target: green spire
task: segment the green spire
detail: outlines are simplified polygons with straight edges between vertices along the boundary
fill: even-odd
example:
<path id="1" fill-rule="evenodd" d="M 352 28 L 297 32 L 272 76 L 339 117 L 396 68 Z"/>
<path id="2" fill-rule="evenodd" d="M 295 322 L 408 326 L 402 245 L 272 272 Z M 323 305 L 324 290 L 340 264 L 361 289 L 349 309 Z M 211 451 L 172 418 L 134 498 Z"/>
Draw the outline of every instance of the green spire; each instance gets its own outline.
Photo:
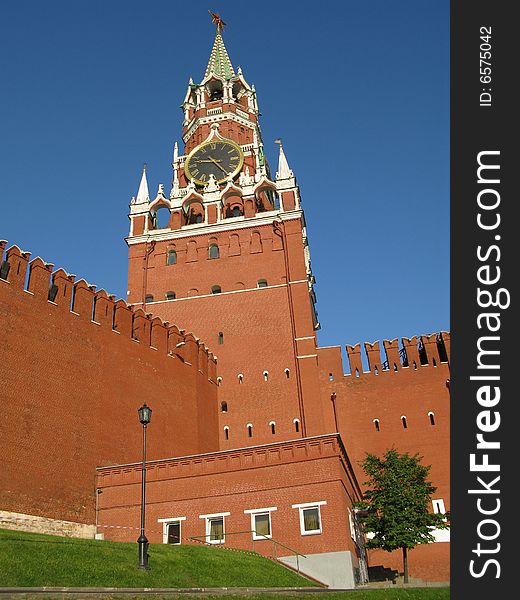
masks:
<path id="1" fill-rule="evenodd" d="M 219 28 L 218 27 L 214 43 L 206 70 L 204 80 L 209 74 L 214 74 L 227 80 L 229 80 L 236 75 L 229 57 Z"/>

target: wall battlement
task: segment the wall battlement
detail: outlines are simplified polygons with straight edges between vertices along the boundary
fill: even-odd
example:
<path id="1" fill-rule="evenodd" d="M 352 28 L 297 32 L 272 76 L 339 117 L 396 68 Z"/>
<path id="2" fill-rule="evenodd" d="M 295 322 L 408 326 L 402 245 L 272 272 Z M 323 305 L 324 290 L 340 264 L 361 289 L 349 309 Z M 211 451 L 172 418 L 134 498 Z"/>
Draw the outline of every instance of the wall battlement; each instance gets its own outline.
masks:
<path id="1" fill-rule="evenodd" d="M 216 367 L 217 359 L 204 343 L 193 334 L 128 304 L 123 300 L 116 300 L 114 295 L 109 294 L 103 289 L 96 291 L 96 287 L 83 279 L 76 280 L 76 276 L 68 273 L 60 268 L 55 271 L 53 263 L 47 263 L 39 257 L 30 260 L 31 253 L 22 251 L 16 244 L 5 250 L 8 242 L 0 240 L 0 282 L 8 284 L 14 292 L 25 292 L 31 294 L 36 302 L 47 302 L 55 305 L 59 311 L 75 314 L 84 321 L 90 321 L 92 325 L 110 329 L 128 339 L 142 344 L 143 348 L 152 349 L 179 359 L 188 365 L 194 365 L 215 384 L 217 379 Z"/>
<path id="2" fill-rule="evenodd" d="M 398 338 L 391 340 L 383 340 L 383 349 L 379 340 L 371 343 L 365 341 L 363 345 L 367 358 L 369 367 L 368 371 L 363 370 L 361 344 L 346 345 L 346 349 L 351 373 L 345 374 L 346 378 L 350 376 L 359 377 L 377 375 L 388 372 L 398 372 L 403 369 L 417 369 L 431 366 L 435 367 L 441 364 L 450 364 L 450 332 L 443 331 L 438 333 L 416 336 L 410 338 L 402 337 L 400 345 Z"/>

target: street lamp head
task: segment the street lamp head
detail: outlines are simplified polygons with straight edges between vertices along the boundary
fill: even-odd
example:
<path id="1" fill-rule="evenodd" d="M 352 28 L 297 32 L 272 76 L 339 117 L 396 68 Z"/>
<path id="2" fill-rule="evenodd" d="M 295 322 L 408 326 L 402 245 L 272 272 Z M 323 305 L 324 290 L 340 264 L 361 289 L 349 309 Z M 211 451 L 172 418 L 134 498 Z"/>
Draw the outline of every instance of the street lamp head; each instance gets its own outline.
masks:
<path id="1" fill-rule="evenodd" d="M 143 406 L 138 409 L 139 420 L 142 425 L 147 425 L 149 424 L 151 419 L 152 409 L 146 405 L 146 402 Z"/>

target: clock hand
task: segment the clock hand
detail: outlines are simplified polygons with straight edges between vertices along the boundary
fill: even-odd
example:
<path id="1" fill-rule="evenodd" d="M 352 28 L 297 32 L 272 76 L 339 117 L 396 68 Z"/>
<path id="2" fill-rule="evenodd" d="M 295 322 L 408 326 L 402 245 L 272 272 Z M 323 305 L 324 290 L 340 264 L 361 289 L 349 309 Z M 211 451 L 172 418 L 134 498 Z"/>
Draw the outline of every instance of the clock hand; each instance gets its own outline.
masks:
<path id="1" fill-rule="evenodd" d="M 214 159 L 210 157 L 210 159 L 209 160 L 214 163 L 217 167 L 219 167 L 222 171 L 227 177 L 227 173 L 228 174 L 220 164 Z"/>

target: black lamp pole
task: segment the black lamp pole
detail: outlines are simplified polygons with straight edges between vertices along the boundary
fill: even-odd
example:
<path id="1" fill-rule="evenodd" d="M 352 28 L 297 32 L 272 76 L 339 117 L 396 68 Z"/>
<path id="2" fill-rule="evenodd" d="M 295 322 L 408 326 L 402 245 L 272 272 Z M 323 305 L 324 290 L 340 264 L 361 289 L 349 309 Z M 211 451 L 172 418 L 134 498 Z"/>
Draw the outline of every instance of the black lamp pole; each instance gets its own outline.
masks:
<path id="1" fill-rule="evenodd" d="M 146 570 L 148 568 L 148 541 L 145 535 L 145 498 L 146 476 L 146 434 L 147 426 L 150 422 L 152 410 L 145 403 L 142 407 L 138 409 L 139 419 L 140 423 L 143 425 L 143 450 L 142 473 L 141 500 L 141 512 L 140 535 L 137 541 L 138 545 L 139 563 L 139 568 Z"/>

